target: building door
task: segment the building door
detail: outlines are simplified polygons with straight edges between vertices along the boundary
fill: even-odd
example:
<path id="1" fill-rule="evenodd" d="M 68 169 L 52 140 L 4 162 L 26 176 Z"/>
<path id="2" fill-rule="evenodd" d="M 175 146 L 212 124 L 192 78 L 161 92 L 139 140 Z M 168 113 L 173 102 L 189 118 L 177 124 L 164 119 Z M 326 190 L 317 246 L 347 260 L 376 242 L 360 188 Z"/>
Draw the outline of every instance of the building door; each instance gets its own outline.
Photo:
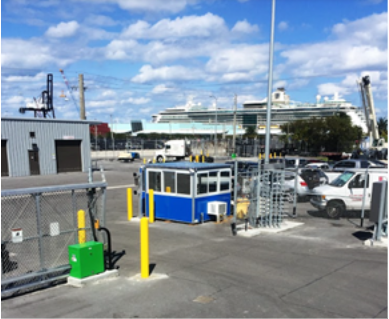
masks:
<path id="1" fill-rule="evenodd" d="M 29 150 L 28 153 L 29 157 L 30 175 L 40 175 L 39 158 L 39 152 L 35 150 Z"/>
<path id="2" fill-rule="evenodd" d="M 5 140 L 1 140 L 1 176 L 9 176 L 8 165 L 7 149 L 6 146 L 7 141 Z"/>
<path id="3" fill-rule="evenodd" d="M 56 149 L 57 169 L 57 173 L 70 172 L 82 171 L 81 150 L 81 140 L 56 140 Z"/>

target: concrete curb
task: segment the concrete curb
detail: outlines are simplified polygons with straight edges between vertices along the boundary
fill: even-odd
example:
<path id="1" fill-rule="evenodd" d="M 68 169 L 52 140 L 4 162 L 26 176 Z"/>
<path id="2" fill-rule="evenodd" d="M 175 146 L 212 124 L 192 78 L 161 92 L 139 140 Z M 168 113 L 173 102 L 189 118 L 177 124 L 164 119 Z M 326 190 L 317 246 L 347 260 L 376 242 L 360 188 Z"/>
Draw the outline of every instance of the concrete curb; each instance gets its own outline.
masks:
<path id="1" fill-rule="evenodd" d="M 153 274 L 155 273 L 151 274 L 148 278 L 142 278 L 140 273 L 128 278 L 130 281 L 141 282 L 148 282 L 158 280 L 165 279 L 169 278 L 169 276 L 165 274 L 157 274 L 159 273 Z"/>
<path id="2" fill-rule="evenodd" d="M 68 279 L 68 285 L 78 288 L 82 288 L 85 286 L 98 283 L 99 282 L 110 278 L 114 278 L 119 276 L 119 273 L 117 269 L 113 269 L 115 270 L 109 270 L 105 271 L 105 272 L 81 279 L 69 276 Z"/>
<path id="3" fill-rule="evenodd" d="M 273 228 L 267 227 L 253 228 L 249 227 L 247 231 L 245 231 L 245 225 L 238 225 L 237 228 L 237 235 L 243 237 L 253 237 L 258 235 L 262 233 L 277 233 L 290 229 L 303 225 L 304 223 L 299 222 L 283 221 L 280 226 L 281 227 L 271 227 Z"/>

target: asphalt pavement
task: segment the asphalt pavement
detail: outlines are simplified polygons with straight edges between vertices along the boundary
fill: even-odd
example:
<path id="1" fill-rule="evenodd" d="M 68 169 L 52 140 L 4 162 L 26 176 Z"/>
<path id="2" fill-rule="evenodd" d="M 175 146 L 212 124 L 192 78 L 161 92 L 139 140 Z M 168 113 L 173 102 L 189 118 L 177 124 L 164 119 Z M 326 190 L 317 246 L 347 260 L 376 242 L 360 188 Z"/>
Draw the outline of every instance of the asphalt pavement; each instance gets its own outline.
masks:
<path id="1" fill-rule="evenodd" d="M 126 201 L 126 188 L 133 183 L 133 173 L 138 170 L 140 162 L 128 163 L 101 161 L 105 169 L 105 176 L 108 183 L 106 221 L 113 238 L 113 250 L 126 250 L 126 255 L 118 262 L 120 276 L 82 288 L 75 288 L 64 284 L 51 288 L 8 299 L 2 301 L 2 317 L 26 317 L 120 318 L 157 317 L 261 317 L 330 318 L 334 317 L 387 318 L 387 248 L 363 245 L 363 240 L 372 234 L 368 229 L 359 227 L 359 219 L 352 215 L 336 220 L 328 219 L 324 213 L 319 212 L 308 203 L 297 203 L 297 218 L 288 218 L 288 220 L 302 222 L 301 226 L 278 233 L 261 233 L 257 236 L 249 238 L 232 235 L 229 219 L 219 224 L 211 222 L 198 225 L 189 225 L 158 220 L 149 226 L 150 242 L 150 266 L 152 278 L 158 274 L 166 274 L 167 278 L 139 281 L 131 279 L 140 272 L 139 222 L 127 220 Z M 2 189 L 80 183 L 89 181 L 86 173 L 69 173 L 56 175 L 18 178 L 2 178 Z M 93 174 L 95 182 L 101 180 L 100 171 Z M 137 215 L 137 201 L 134 210 Z"/>

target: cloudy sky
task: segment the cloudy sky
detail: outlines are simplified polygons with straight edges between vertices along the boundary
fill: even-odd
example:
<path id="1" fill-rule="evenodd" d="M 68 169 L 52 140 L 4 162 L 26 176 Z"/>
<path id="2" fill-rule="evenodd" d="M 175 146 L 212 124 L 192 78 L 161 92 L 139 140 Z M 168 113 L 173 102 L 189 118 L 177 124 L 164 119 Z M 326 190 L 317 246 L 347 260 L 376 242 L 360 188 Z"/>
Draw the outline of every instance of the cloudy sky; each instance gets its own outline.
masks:
<path id="1" fill-rule="evenodd" d="M 52 72 L 54 79 L 54 105 L 57 118 L 78 118 L 78 91 L 73 91 L 74 103 L 58 69 L 62 68 L 71 86 L 78 86 L 78 74 L 84 74 L 87 118 L 109 122 L 111 114 L 116 122 L 127 123 L 133 119 L 151 120 L 151 115 L 168 107 L 183 105 L 189 100 L 210 107 L 215 101 L 210 95 L 216 96 L 219 107 L 232 108 L 235 93 L 240 106 L 246 100 L 262 99 L 266 97 L 271 13 L 271 0 L 35 0 L 1 0 L 1 28 L 1 67 L 2 116 L 20 116 L 18 109 L 37 98 L 45 88 L 47 74 Z M 362 75 L 370 74 L 378 117 L 387 117 L 388 102 L 387 97 L 388 20 L 386 0 L 277 0 L 276 16 L 274 68 L 274 87 L 284 86 L 293 101 L 314 102 L 317 94 L 331 97 L 336 92 L 357 106 L 361 104 L 356 82 Z M 60 98 L 62 91 L 68 98 Z"/>

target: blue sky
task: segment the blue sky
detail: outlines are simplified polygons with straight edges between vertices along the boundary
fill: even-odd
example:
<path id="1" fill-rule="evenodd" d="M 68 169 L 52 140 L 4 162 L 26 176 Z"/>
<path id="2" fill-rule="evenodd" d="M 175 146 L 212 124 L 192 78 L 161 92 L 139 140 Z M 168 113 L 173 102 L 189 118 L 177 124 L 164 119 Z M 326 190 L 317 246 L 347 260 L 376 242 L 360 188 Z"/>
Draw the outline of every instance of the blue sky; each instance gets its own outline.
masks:
<path id="1" fill-rule="evenodd" d="M 69 99 L 60 98 L 61 91 L 70 96 L 59 70 L 63 69 L 71 85 L 78 85 L 78 74 L 84 74 L 87 118 L 109 122 L 111 114 L 117 123 L 128 123 L 133 119 L 151 120 L 151 115 L 168 107 L 183 105 L 189 100 L 210 107 L 214 101 L 209 95 L 217 96 L 218 107 L 232 108 L 234 95 L 238 94 L 238 106 L 247 100 L 264 99 L 267 94 L 267 81 L 271 7 L 271 0 L 42 0 L 3 0 L 1 4 L 2 58 L 2 116 L 20 116 L 18 109 L 33 101 L 45 88 L 47 72 L 54 75 L 54 105 L 57 118 L 78 118 L 78 106 Z M 336 92 L 357 106 L 361 104 L 356 82 L 362 75 L 370 74 L 378 117 L 387 117 L 388 110 L 387 91 L 387 2 L 383 0 L 276 0 L 276 15 L 274 69 L 274 87 L 284 86 L 293 101 L 314 102 L 317 94 L 330 97 Z M 78 91 L 73 93 L 78 104 Z"/>

